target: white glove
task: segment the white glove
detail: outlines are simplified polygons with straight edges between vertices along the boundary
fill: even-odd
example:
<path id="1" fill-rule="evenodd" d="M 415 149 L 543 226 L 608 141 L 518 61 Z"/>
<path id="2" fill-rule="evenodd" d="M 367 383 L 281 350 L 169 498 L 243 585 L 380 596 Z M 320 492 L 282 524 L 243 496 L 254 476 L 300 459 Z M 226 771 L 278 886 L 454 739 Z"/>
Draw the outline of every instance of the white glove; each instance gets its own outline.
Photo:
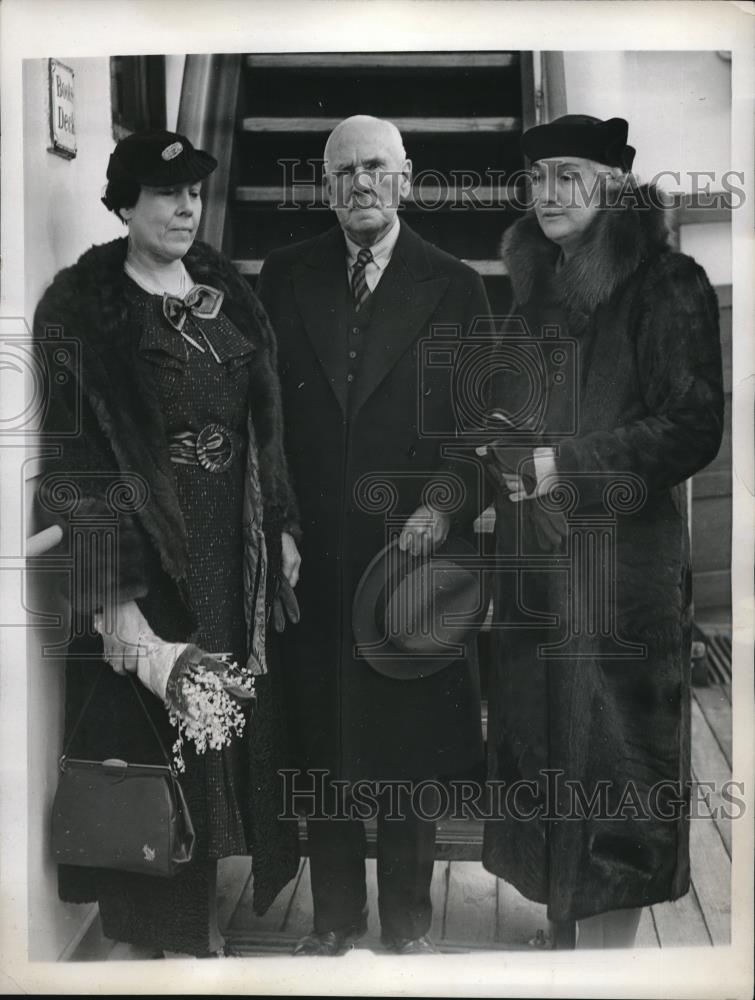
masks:
<path id="1" fill-rule="evenodd" d="M 94 627 L 103 637 L 103 659 L 110 664 L 116 673 L 123 675 L 127 672 L 135 672 L 141 683 L 161 700 L 165 700 L 167 682 L 175 661 L 186 648 L 186 643 L 167 643 L 155 634 L 134 600 L 117 605 L 113 621 L 106 632 L 102 614 L 94 614 Z"/>

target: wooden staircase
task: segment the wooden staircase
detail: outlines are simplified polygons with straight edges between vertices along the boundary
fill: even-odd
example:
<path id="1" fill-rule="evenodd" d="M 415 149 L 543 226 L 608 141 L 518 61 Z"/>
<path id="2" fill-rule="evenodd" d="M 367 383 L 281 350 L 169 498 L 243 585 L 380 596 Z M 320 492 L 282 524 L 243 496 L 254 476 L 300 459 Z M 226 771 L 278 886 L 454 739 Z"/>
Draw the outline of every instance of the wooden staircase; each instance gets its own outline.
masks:
<path id="1" fill-rule="evenodd" d="M 268 251 L 321 233 L 336 222 L 323 200 L 321 160 L 326 136 L 341 119 L 360 112 L 390 119 L 401 130 L 407 152 L 414 165 L 413 194 L 402 210 L 407 222 L 425 238 L 471 264 L 482 274 L 495 311 L 504 311 L 510 302 L 509 287 L 498 253 L 502 233 L 518 214 L 510 204 L 508 178 L 524 167 L 518 144 L 521 133 L 534 119 L 531 55 L 517 52 L 452 52 L 448 53 L 288 54 L 252 54 L 236 57 L 241 65 L 225 69 L 238 72 L 238 97 L 232 132 L 222 130 L 217 141 L 225 157 L 231 144 L 226 205 L 215 204 L 214 236 L 217 245 L 217 215 L 222 212 L 222 246 L 253 285 Z"/>
<path id="2" fill-rule="evenodd" d="M 402 53 L 260 54 L 188 57 L 178 127 L 219 159 L 219 167 L 207 187 L 200 237 L 223 249 L 253 286 L 269 251 L 320 234 L 337 222 L 323 199 L 322 154 L 328 133 L 344 118 L 362 112 L 391 120 L 400 130 L 413 167 L 413 193 L 401 210 L 408 223 L 426 239 L 467 262 L 482 275 L 494 313 L 505 313 L 510 307 L 510 285 L 498 253 L 502 234 L 521 211 L 511 204 L 510 176 L 522 171 L 524 162 L 518 146 L 522 130 L 534 123 L 535 109 L 532 54 L 516 52 L 453 52 L 445 53 Z M 439 823 L 436 850 L 438 859 L 479 861 L 482 841 L 481 822 L 444 819 Z M 368 852 L 374 857 L 375 823 L 367 828 Z M 487 664 L 483 662 L 483 696 L 487 685 Z M 306 853 L 305 830 L 300 837 Z"/>

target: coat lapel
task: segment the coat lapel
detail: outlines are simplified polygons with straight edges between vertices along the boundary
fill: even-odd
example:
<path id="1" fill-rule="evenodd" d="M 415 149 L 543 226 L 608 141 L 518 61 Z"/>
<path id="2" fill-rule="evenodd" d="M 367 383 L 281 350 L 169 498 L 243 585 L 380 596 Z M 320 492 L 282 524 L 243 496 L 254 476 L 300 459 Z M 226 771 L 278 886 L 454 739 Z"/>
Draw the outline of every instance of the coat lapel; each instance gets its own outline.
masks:
<path id="1" fill-rule="evenodd" d="M 342 335 L 347 309 L 346 249 L 340 227 L 332 227 L 314 246 L 304 261 L 293 268 L 292 274 L 295 293 L 306 331 L 324 373 L 338 401 L 342 411 L 346 412 L 346 376 L 347 358 Z"/>
<path id="2" fill-rule="evenodd" d="M 449 279 L 435 275 L 426 252 L 424 242 L 402 221 L 401 231 L 389 264 L 374 293 L 370 328 L 365 345 L 365 353 L 354 385 L 351 403 L 351 414 L 355 415 L 388 374 L 416 338 L 447 288 Z"/>

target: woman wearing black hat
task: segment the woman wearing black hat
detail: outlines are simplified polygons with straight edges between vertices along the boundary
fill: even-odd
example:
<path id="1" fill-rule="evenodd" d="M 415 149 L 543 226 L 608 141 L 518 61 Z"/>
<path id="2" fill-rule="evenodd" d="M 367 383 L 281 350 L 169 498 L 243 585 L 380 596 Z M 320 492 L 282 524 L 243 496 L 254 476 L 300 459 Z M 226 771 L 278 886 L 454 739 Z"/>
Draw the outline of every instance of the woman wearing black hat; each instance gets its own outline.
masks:
<path id="1" fill-rule="evenodd" d="M 123 671 L 118 638 L 102 640 L 93 628 L 92 615 L 114 591 L 124 644 L 135 621 L 146 623 L 161 640 L 193 643 L 210 653 L 227 653 L 256 672 L 256 707 L 242 734 L 227 748 L 197 754 L 184 742 L 185 771 L 181 781 L 197 836 L 194 860 L 185 872 L 172 878 L 60 866 L 58 887 L 63 901 L 98 901 L 105 936 L 158 952 L 165 950 L 201 956 L 218 953 L 223 946 L 214 913 L 216 859 L 250 852 L 254 854 L 255 910 L 263 913 L 297 868 L 297 831 L 281 822 L 277 769 L 283 764 L 284 743 L 274 649 L 264 629 L 283 578 L 294 587 L 298 571 L 296 511 L 285 465 L 274 334 L 254 294 L 227 259 L 195 239 L 201 212 L 201 181 L 217 167 L 214 158 L 176 133 L 149 130 L 121 140 L 110 158 L 104 204 L 127 224 L 128 237 L 94 247 L 56 277 L 37 308 L 34 332 L 43 341 L 54 328 L 79 342 L 78 363 L 51 385 L 44 440 L 59 444 L 61 456 L 48 464 L 37 504 L 46 520 L 63 520 L 51 484 L 62 476 L 77 494 L 76 519 L 112 516 L 113 483 L 126 480 L 143 499 L 120 516 L 116 570 L 80 555 L 74 573 L 89 589 L 70 594 L 78 631 L 68 650 L 66 674 L 66 742 L 76 729 L 69 756 L 98 760 L 114 757 L 137 763 L 163 763 L 154 732 Z M 141 694 L 166 749 L 177 739 L 164 703 L 145 689 Z M 81 725 L 73 726 L 90 694 Z"/>
<path id="2" fill-rule="evenodd" d="M 691 258 L 671 250 L 657 191 L 637 185 L 630 173 L 634 151 L 627 143 L 627 122 L 570 115 L 525 132 L 522 148 L 532 163 L 533 211 L 508 229 L 502 249 L 519 315 L 541 347 L 542 377 L 537 385 L 507 371 L 494 391 L 491 424 L 505 428 L 493 447 L 480 448 L 497 483 L 496 528 L 498 555 L 532 558 L 532 570 L 498 574 L 496 621 L 518 626 L 501 630 L 491 699 L 489 745 L 491 777 L 510 785 L 527 781 L 510 817 L 487 823 L 483 858 L 485 867 L 514 884 L 527 897 L 548 905 L 548 917 L 558 925 L 578 921 L 577 947 L 631 946 L 642 907 L 682 896 L 689 889 L 688 805 L 690 768 L 690 579 L 685 480 L 714 459 L 722 436 L 723 400 L 717 301 L 704 272 Z M 530 434 L 528 454 L 521 453 L 522 433 Z"/>

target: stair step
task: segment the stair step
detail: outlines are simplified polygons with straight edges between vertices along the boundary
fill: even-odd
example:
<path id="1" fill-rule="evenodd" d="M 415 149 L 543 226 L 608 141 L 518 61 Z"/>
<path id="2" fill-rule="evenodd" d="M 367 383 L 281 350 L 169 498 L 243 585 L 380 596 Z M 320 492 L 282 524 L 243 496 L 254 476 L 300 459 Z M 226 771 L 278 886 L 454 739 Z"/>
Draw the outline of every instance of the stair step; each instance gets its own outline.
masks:
<path id="1" fill-rule="evenodd" d="M 429 69 L 445 69 L 456 68 L 471 69 L 508 68 L 519 64 L 519 53 L 503 52 L 484 52 L 404 53 L 324 53 L 263 53 L 246 55 L 246 64 L 248 68 L 342 69 L 353 68 Z"/>
<path id="2" fill-rule="evenodd" d="M 490 185 L 468 186 L 457 186 L 453 183 L 443 185 L 419 183 L 404 203 L 407 208 L 428 209 L 458 209 L 462 207 L 485 209 L 505 207 L 517 194 L 513 189 L 510 195 L 505 188 Z M 295 186 L 241 185 L 235 188 L 234 196 L 237 202 L 285 206 L 289 209 L 295 207 L 321 207 L 325 204 L 321 185 L 297 181 Z"/>
<path id="3" fill-rule="evenodd" d="M 423 134 L 440 133 L 517 132 L 521 130 L 521 119 L 514 117 L 395 117 L 391 119 L 398 129 L 403 133 Z M 329 133 L 341 121 L 342 117 L 243 117 L 239 125 L 243 131 L 256 132 L 304 132 Z"/>
<path id="4" fill-rule="evenodd" d="M 463 261 L 483 276 L 505 276 L 507 271 L 502 261 L 493 259 L 486 260 L 480 259 L 468 259 Z M 242 275 L 256 276 L 260 273 L 264 259 L 239 259 L 232 262 Z"/>
<path id="5" fill-rule="evenodd" d="M 420 236 L 470 265 L 483 278 L 493 312 L 504 315 L 511 307 L 511 291 L 502 262 L 497 258 L 502 234 L 517 217 L 522 188 L 517 180 L 524 165 L 518 142 L 529 107 L 522 91 L 532 85 L 520 77 L 520 68 L 529 66 L 529 55 L 515 50 L 424 52 L 253 52 L 243 54 L 234 137 L 234 183 L 228 199 L 228 246 L 239 270 L 253 285 L 270 251 L 318 236 L 336 221 L 328 207 L 321 179 L 323 145 L 328 133 L 349 113 L 360 109 L 391 120 L 405 135 L 405 143 L 415 165 L 411 195 L 403 207 L 402 215 Z"/>
<path id="6" fill-rule="evenodd" d="M 469 861 L 480 861 L 482 852 L 483 832 L 483 821 L 474 819 L 452 820 L 440 819 L 437 824 L 434 855 L 436 860 Z M 367 856 L 371 858 L 376 857 L 377 831 L 376 820 L 369 820 L 365 822 L 365 831 Z M 308 856 L 308 845 L 306 833 L 306 823 L 304 819 L 299 819 L 299 839 L 302 856 Z"/>

